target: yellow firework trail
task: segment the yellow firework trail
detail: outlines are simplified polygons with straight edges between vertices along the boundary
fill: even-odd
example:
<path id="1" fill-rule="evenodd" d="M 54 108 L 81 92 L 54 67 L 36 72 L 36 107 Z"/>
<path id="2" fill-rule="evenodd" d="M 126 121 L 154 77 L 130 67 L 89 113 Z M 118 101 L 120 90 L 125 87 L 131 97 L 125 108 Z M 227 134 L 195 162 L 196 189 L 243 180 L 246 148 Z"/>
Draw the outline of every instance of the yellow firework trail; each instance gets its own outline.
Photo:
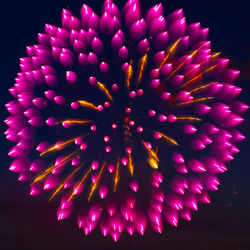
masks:
<path id="1" fill-rule="evenodd" d="M 113 102 L 113 98 L 110 93 L 109 91 L 103 83 L 99 82 L 97 82 L 97 86 L 100 91 L 104 93 L 107 98 L 112 102 Z"/>
<path id="2" fill-rule="evenodd" d="M 55 169 L 59 168 L 69 162 L 78 151 L 79 153 L 79 150 L 75 150 L 74 152 L 66 156 L 61 160 L 59 165 L 55 167 L 57 168 Z"/>
<path id="3" fill-rule="evenodd" d="M 219 56 L 222 52 L 219 52 L 212 54 L 211 58 L 215 58 Z"/>
<path id="4" fill-rule="evenodd" d="M 149 157 L 148 160 L 148 162 L 151 168 L 156 169 L 158 169 L 158 163 L 156 159 L 152 157 Z"/>
<path id="5" fill-rule="evenodd" d="M 133 69 L 132 65 L 133 61 L 131 60 L 128 68 L 126 72 L 126 87 L 128 91 L 130 89 L 131 81 L 133 74 Z"/>
<path id="6" fill-rule="evenodd" d="M 133 178 L 134 170 L 134 166 L 131 154 L 128 154 L 128 168 L 131 175 Z"/>
<path id="7" fill-rule="evenodd" d="M 210 86 L 210 84 L 205 84 L 203 85 L 202 85 L 196 88 L 189 90 L 190 93 L 194 93 L 204 89 Z"/>
<path id="8" fill-rule="evenodd" d="M 53 165 L 49 167 L 42 173 L 36 177 L 33 181 L 31 185 L 39 181 L 40 181 L 52 172 L 55 166 L 54 163 Z"/>
<path id="9" fill-rule="evenodd" d="M 38 176 L 36 177 L 32 183 L 32 184 L 41 180 L 47 176 L 48 174 L 52 173 L 52 171 L 61 167 L 68 163 L 78 151 L 79 150 L 77 150 L 72 153 L 66 156 L 61 160 L 59 165 L 58 166 L 54 166 L 56 165 L 54 164 L 48 168 L 42 173 Z"/>
<path id="10" fill-rule="evenodd" d="M 143 140 L 143 144 L 148 153 L 149 157 L 148 155 L 148 159 L 147 159 L 149 164 L 151 168 L 156 169 L 158 169 L 158 164 L 159 160 L 158 155 L 158 146 L 156 149 L 156 151 L 155 151 L 148 147 L 144 141 Z"/>
<path id="11" fill-rule="evenodd" d="M 64 123 L 71 125 L 81 125 L 88 124 L 92 122 L 91 120 L 79 120 L 71 119 L 67 119 L 60 122 L 63 124 L 66 124 Z"/>
<path id="12" fill-rule="evenodd" d="M 166 49 L 167 54 L 166 55 L 163 60 L 158 69 L 160 70 L 164 64 L 165 64 L 169 57 L 171 55 L 175 52 L 175 48 L 176 50 L 178 43 L 179 45 L 180 39 L 178 39 L 175 43 L 170 46 L 170 48 Z"/>
<path id="13" fill-rule="evenodd" d="M 184 74 L 184 77 L 186 77 L 195 70 L 195 67 L 193 67 L 193 68 Z M 200 63 L 200 65 L 204 62 Z M 204 61 L 205 62 L 205 61 Z"/>
<path id="14" fill-rule="evenodd" d="M 75 174 L 77 171 L 78 173 L 78 171 L 81 167 L 81 166 L 79 167 L 72 172 L 58 187 L 51 196 L 49 200 L 50 201 L 59 193 L 64 186 L 65 182 L 69 181 L 71 177 L 72 178 Z"/>
<path id="15" fill-rule="evenodd" d="M 159 163 L 158 155 L 157 157 L 157 152 L 156 152 L 147 146 L 145 142 L 143 141 L 142 141 L 145 148 L 148 152 L 150 156 L 151 157 L 155 158 L 157 162 L 158 161 Z"/>
<path id="16" fill-rule="evenodd" d="M 120 159 L 117 160 L 117 161 L 115 173 L 113 183 L 114 181 L 114 192 L 116 192 L 118 183 L 120 178 L 120 168 L 119 170 L 120 166 Z"/>
<path id="17" fill-rule="evenodd" d="M 190 55 L 191 57 L 192 55 L 192 57 L 196 55 L 200 49 L 202 49 L 205 45 L 205 44 L 201 46 L 197 49 L 193 51 Z"/>
<path id="18" fill-rule="evenodd" d="M 176 104 L 176 107 L 188 105 L 193 104 L 198 102 L 202 102 L 207 101 L 214 99 L 214 97 L 203 97 L 205 98 L 201 98 L 195 99 L 191 101 L 184 102 Z"/>
<path id="19" fill-rule="evenodd" d="M 168 77 L 167 80 L 168 80 L 182 67 L 187 61 L 187 59 L 183 62 L 173 71 L 171 73 Z M 206 45 L 202 45 L 202 46 L 195 50 L 189 55 L 192 57 L 193 57 L 197 54 L 199 50 L 203 48 Z M 212 58 L 216 57 L 221 53 L 219 52 L 213 55 L 212 54 Z M 185 74 L 186 75 L 187 75 L 193 71 L 195 69 L 191 69 L 190 71 Z M 200 63 L 200 65 L 206 62 L 205 60 L 204 62 Z"/>
<path id="20" fill-rule="evenodd" d="M 101 111 L 97 108 L 99 107 L 97 106 L 92 103 L 85 100 L 79 100 L 78 103 L 83 107 L 91 109 L 97 111 Z"/>
<path id="21" fill-rule="evenodd" d="M 199 74 L 193 78 L 184 83 L 179 87 L 182 88 L 183 88 L 191 84 L 203 76 L 203 74 L 204 74 L 215 68 L 217 65 L 213 65 L 215 66 L 212 66 Z"/>
<path id="22" fill-rule="evenodd" d="M 136 83 L 137 81 L 137 86 L 138 86 L 141 80 L 146 66 L 148 61 L 148 54 L 146 54 L 139 60 L 138 67 L 138 72 L 137 76 L 138 75 L 137 79 Z"/>
<path id="23" fill-rule="evenodd" d="M 181 117 L 176 117 L 177 119 L 178 120 L 192 121 L 190 122 L 194 121 L 201 121 L 203 120 L 197 117 L 189 116 L 179 116 Z"/>
<path id="24" fill-rule="evenodd" d="M 181 67 L 185 64 L 187 60 L 186 60 L 183 62 L 173 71 L 171 73 L 167 78 L 166 80 L 169 80 Z"/>
<path id="25" fill-rule="evenodd" d="M 101 177 L 103 171 L 106 164 L 107 163 L 103 163 L 103 164 L 97 178 L 96 182 L 92 184 L 92 185 L 89 195 L 88 200 L 89 202 L 94 192 L 97 188 L 99 184 L 99 181 Z"/>
<path id="26" fill-rule="evenodd" d="M 76 188 L 76 190 L 80 188 L 80 187 L 86 179 L 92 170 L 92 166 L 90 166 L 90 167 L 84 175 L 80 182 L 79 183 Z M 75 193 L 74 189 L 73 189 L 71 194 L 68 200 L 69 201 L 74 197 Z"/>
<path id="27" fill-rule="evenodd" d="M 168 136 L 167 135 L 160 132 L 156 132 L 160 134 L 159 135 L 169 143 L 169 144 L 177 146 L 179 145 L 177 141 L 174 139 Z"/>
<path id="28" fill-rule="evenodd" d="M 50 147 L 45 151 L 40 154 L 40 156 L 44 156 L 46 154 L 50 152 L 58 151 L 62 149 L 62 147 L 66 146 L 71 143 L 75 141 L 77 137 L 64 141 L 60 142 L 61 143 L 56 143 L 52 146 Z"/>

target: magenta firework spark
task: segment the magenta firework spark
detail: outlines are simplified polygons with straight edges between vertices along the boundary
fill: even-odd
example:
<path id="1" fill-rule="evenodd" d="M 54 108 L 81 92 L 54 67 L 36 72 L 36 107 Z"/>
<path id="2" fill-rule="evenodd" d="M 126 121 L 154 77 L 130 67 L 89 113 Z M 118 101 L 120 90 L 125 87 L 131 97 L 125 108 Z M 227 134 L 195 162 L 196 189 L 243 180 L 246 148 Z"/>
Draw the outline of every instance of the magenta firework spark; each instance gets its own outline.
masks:
<path id="1" fill-rule="evenodd" d="M 73 203 L 76 208 L 78 224 L 86 235 L 99 226 L 103 235 L 110 235 L 116 242 L 124 229 L 131 235 L 136 231 L 143 235 L 148 223 L 156 232 L 161 233 L 165 222 L 176 227 L 179 219 L 190 220 L 192 210 L 198 210 L 198 202 L 210 203 L 208 191 L 218 190 L 219 181 L 217 175 L 227 170 L 225 163 L 232 160 L 239 150 L 235 144 L 245 138 L 235 127 L 244 120 L 240 115 L 246 111 L 248 106 L 235 100 L 242 89 L 232 84 L 239 76 L 239 71 L 226 68 L 229 60 L 211 51 L 207 28 L 201 28 L 199 22 L 187 25 L 181 8 L 165 17 L 163 7 L 160 3 L 148 10 L 143 17 L 139 0 L 128 0 L 121 12 L 111 0 L 107 0 L 103 3 L 101 18 L 88 6 L 83 3 L 79 19 L 67 9 L 62 10 L 62 27 L 45 24 L 45 33 L 38 33 L 38 45 L 26 47 L 28 56 L 20 59 L 20 68 L 15 85 L 9 90 L 14 99 L 5 105 L 11 115 L 5 121 L 9 127 L 6 132 L 7 139 L 17 144 L 9 151 L 9 156 L 14 158 L 9 170 L 19 173 L 19 181 L 31 181 L 30 195 L 37 195 L 46 190 L 52 190 L 49 200 L 61 198 L 57 214 L 58 220 L 67 218 L 73 211 Z"/>

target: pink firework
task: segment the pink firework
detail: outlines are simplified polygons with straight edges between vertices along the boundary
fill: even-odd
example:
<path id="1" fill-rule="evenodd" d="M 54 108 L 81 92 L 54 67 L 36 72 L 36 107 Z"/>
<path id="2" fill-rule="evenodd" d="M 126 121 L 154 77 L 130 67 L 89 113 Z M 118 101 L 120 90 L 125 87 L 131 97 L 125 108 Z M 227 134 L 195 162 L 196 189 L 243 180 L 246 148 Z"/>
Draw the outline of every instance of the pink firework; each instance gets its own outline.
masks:
<path id="1" fill-rule="evenodd" d="M 38 45 L 27 47 L 27 57 L 20 58 L 20 68 L 15 85 L 9 90 L 14 99 L 5 105 L 11 115 L 5 121 L 9 127 L 5 132 L 6 138 L 16 144 L 9 152 L 9 156 L 14 158 L 9 170 L 19 173 L 18 181 L 31 181 L 30 195 L 37 195 L 49 189 L 51 193 L 50 200 L 61 198 L 57 213 L 58 220 L 64 219 L 71 215 L 76 206 L 78 224 L 86 236 L 98 226 L 104 236 L 110 235 L 114 241 L 118 240 L 122 232 L 126 231 L 131 235 L 137 232 L 143 236 L 148 223 L 156 232 L 161 233 L 166 222 L 176 228 L 179 218 L 191 221 L 191 212 L 198 209 L 198 203 L 210 203 L 208 191 L 218 190 L 219 183 L 217 175 L 227 170 L 226 163 L 232 160 L 239 150 L 236 144 L 244 139 L 244 135 L 234 128 L 244 120 L 241 116 L 249 107 L 236 99 L 242 89 L 232 84 L 239 76 L 239 71 L 227 68 L 229 59 L 219 57 L 221 53 L 211 51 L 207 28 L 201 28 L 199 22 L 187 25 L 181 8 L 165 17 L 163 6 L 159 4 L 154 6 L 143 15 L 139 0 L 128 0 L 121 12 L 111 0 L 106 0 L 102 7 L 102 13 L 100 17 L 88 6 L 83 4 L 79 18 L 65 8 L 62 12 L 62 27 L 45 24 L 45 33 L 38 33 Z"/>

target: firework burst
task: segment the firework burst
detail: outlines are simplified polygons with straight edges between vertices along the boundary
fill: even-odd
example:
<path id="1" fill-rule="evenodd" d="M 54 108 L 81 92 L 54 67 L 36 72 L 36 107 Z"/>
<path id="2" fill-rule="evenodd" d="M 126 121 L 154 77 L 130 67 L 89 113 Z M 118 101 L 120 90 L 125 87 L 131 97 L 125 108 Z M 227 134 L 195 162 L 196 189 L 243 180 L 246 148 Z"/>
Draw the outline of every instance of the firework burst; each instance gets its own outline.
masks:
<path id="1" fill-rule="evenodd" d="M 107 0 L 103 3 L 101 18 L 87 5 L 82 6 L 79 19 L 67 9 L 62 10 L 62 27 L 45 24 L 45 33 L 38 33 L 38 45 L 26 47 L 28 56 L 20 59 L 21 72 L 17 76 L 15 85 L 9 91 L 15 99 L 5 105 L 11 116 L 4 120 L 9 127 L 5 132 L 7 139 L 17 144 L 9 151 L 9 156 L 14 158 L 9 170 L 19 173 L 19 181 L 30 181 L 30 195 L 36 195 L 51 189 L 50 201 L 62 197 L 57 213 L 58 221 L 67 218 L 73 211 L 73 205 L 78 208 L 78 225 L 87 235 L 99 225 L 103 236 L 110 235 L 116 242 L 124 229 L 131 235 L 136 231 L 144 235 L 148 222 L 156 232 L 161 233 L 165 222 L 176 227 L 179 219 L 190 220 L 192 210 L 198 210 L 198 202 L 210 203 L 208 191 L 218 190 L 219 181 L 216 175 L 227 171 L 225 163 L 232 160 L 239 150 L 235 144 L 245 138 L 235 127 L 244 120 L 240 115 L 248 109 L 247 105 L 235 100 L 242 90 L 233 84 L 239 75 L 239 71 L 227 68 L 229 60 L 220 57 L 220 53 L 211 51 L 207 28 L 201 28 L 199 22 L 187 25 L 182 10 L 177 10 L 165 18 L 163 6 L 159 4 L 154 6 L 146 12 L 143 19 L 139 0 L 128 0 L 121 12 L 111 0 Z"/>

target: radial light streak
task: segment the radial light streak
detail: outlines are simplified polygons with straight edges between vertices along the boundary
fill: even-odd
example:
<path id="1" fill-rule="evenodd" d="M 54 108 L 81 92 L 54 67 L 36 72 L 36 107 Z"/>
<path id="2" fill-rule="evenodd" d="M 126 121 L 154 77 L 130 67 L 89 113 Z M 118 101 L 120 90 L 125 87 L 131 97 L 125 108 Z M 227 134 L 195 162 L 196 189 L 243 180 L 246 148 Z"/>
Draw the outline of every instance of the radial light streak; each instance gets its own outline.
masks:
<path id="1" fill-rule="evenodd" d="M 100 82 L 97 82 L 97 85 L 100 90 L 101 91 L 107 96 L 105 97 L 109 97 L 108 98 L 112 103 L 113 101 L 113 99 L 110 93 L 106 87 L 105 86 L 105 85 Z"/>
<path id="2" fill-rule="evenodd" d="M 83 100 L 79 100 L 78 103 L 83 107 L 91 109 L 97 111 L 101 111 L 97 108 L 99 107 L 90 102 Z"/>
<path id="3" fill-rule="evenodd" d="M 49 200 L 50 201 L 61 191 L 67 181 L 69 181 L 81 168 L 81 166 L 77 168 L 68 176 L 67 177 L 57 188 L 51 196 Z"/>
<path id="4" fill-rule="evenodd" d="M 105 164 L 104 162 L 99 173 L 97 179 L 92 185 L 90 192 L 89 193 L 88 200 L 89 202 L 94 192 L 99 184 L 100 179 L 102 175 L 105 165 L 106 167 L 106 162 Z"/>
<path id="5" fill-rule="evenodd" d="M 114 182 L 113 180 L 114 184 L 114 192 L 118 191 L 117 190 L 117 186 L 119 182 L 120 178 L 120 159 L 118 159 L 116 166 L 114 177 Z"/>
<path id="6" fill-rule="evenodd" d="M 126 87 L 128 91 L 130 89 L 131 81 L 133 74 L 133 69 L 132 65 L 133 61 L 131 60 L 126 71 Z"/>
<path id="7" fill-rule="evenodd" d="M 146 66 L 148 61 L 148 54 L 145 54 L 140 60 L 138 66 L 139 69 L 137 81 L 136 80 L 137 84 L 137 88 L 142 79 L 144 72 Z"/>
<path id="8" fill-rule="evenodd" d="M 205 97 L 203 98 L 199 98 L 191 101 L 183 102 L 176 104 L 176 107 L 188 105 L 192 104 L 199 103 L 206 101 L 212 100 L 215 98 L 213 97 Z"/>

